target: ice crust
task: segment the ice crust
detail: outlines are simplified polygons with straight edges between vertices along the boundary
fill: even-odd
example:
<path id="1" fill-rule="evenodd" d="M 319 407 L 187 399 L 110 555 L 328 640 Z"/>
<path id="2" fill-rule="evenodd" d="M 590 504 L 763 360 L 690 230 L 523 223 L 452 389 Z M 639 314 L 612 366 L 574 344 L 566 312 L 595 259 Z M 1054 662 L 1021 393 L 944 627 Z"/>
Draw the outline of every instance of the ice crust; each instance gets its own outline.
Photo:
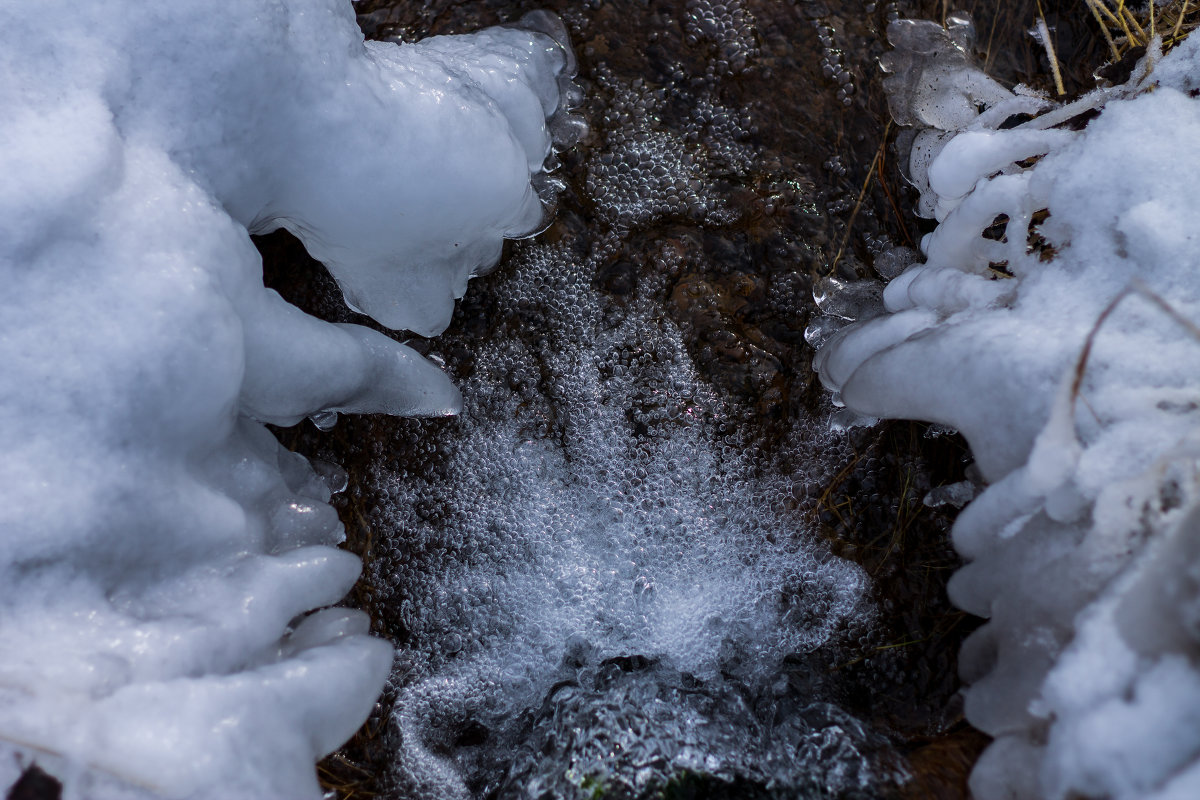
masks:
<path id="1" fill-rule="evenodd" d="M 287 227 L 333 272 L 349 302 L 387 326 L 432 335 L 443 328 L 469 276 L 493 264 L 504 237 L 524 235 L 541 226 L 544 209 L 531 183 L 553 146 L 547 119 L 558 112 L 570 53 L 539 29 L 554 29 L 548 19 L 404 46 L 363 42 L 349 4 L 330 0 L 226 2 L 179 0 L 133 7 L 123 2 L 0 4 L 0 315 L 0 486 L 0 786 L 33 758 L 65 781 L 65 797 L 320 797 L 312 762 L 347 739 L 370 711 L 393 659 L 390 645 L 368 636 L 364 614 L 336 609 L 302 614 L 338 602 L 359 575 L 359 559 L 336 548 L 344 532 L 328 501 L 337 476 L 283 450 L 264 426 L 335 412 L 446 415 L 460 408 L 460 393 L 436 367 L 394 339 L 363 326 L 324 324 L 262 287 L 260 259 L 247 234 Z"/>
<path id="2" fill-rule="evenodd" d="M 1192 37 L 1158 62 L 1156 45 L 1125 86 L 1102 89 L 1064 108 L 1021 93 L 981 94 L 985 83 L 954 26 L 947 33 L 934 23 L 899 22 L 888 32 L 897 50 L 884 67 L 905 66 L 923 79 L 889 78 L 893 112 L 901 123 L 919 125 L 909 167 L 926 212 L 941 222 L 922 244 L 925 259 L 891 280 L 882 294 L 887 313 L 840 328 L 818 354 L 822 378 L 850 409 L 871 416 L 925 419 L 962 430 L 989 487 L 964 509 L 954 528 L 955 545 L 970 563 L 953 576 L 949 590 L 956 605 L 990 620 L 967 640 L 961 655 L 968 721 L 996 738 L 974 770 L 971 786 L 977 798 L 1171 798 L 1200 796 L 1200 426 L 1200 337 L 1188 321 L 1200 320 L 1200 209 L 1195 188 L 1200 178 L 1200 99 L 1200 39 Z M 1103 111 L 1079 132 L 1055 126 L 1093 107 Z M 1002 240 L 982 236 L 1001 215 L 1008 216 Z M 998 126 L 1015 113 L 1040 115 L 1009 130 Z M 1050 215 L 1031 232 L 1031 219 L 1041 209 Z"/>

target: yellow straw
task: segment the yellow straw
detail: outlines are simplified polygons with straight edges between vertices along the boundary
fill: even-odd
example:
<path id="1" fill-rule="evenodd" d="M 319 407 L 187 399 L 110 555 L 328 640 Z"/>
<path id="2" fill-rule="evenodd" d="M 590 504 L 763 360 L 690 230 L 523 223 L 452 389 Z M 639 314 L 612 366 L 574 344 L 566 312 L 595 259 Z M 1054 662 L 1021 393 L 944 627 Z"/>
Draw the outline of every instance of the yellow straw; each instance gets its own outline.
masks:
<path id="1" fill-rule="evenodd" d="M 1120 59 L 1120 55 L 1109 31 L 1107 26 L 1104 21 L 1097 6 L 1097 0 L 1085 0 L 1088 6 L 1096 20 L 1109 47 L 1113 57 L 1114 63 Z"/>
<path id="2" fill-rule="evenodd" d="M 1189 0 L 1183 0 L 1183 5 L 1171 35 L 1172 41 L 1178 38 L 1183 22 L 1188 10 Z"/>

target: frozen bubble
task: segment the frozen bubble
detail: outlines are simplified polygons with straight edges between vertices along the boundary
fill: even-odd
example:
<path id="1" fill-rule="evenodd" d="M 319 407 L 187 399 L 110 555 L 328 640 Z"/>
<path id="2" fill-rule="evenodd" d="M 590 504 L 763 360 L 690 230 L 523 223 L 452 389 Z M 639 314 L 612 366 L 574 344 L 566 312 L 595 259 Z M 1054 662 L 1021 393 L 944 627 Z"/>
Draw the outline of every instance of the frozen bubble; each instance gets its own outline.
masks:
<path id="1" fill-rule="evenodd" d="M 866 577 L 857 566 L 830 556 L 799 512 L 780 502 L 793 488 L 783 477 L 760 476 L 757 451 L 739 435 L 718 395 L 694 372 L 681 331 L 658 312 L 641 283 L 630 285 L 622 318 L 600 325 L 605 295 L 593 287 L 602 256 L 582 260 L 564 244 L 526 246 L 506 273 L 501 295 L 516 299 L 505 313 L 541 316 L 547 342 L 541 349 L 510 345 L 500 336 L 475 356 L 476 373 L 463 389 L 477 400 L 465 409 L 452 453 L 437 480 L 378 476 L 390 486 L 376 541 L 403 570 L 405 650 L 412 653 L 396 716 L 405 740 L 397 768 L 413 791 L 444 792 L 482 780 L 568 793 L 570 776 L 600 775 L 599 751 L 617 736 L 629 754 L 604 773 L 630 787 L 660 786 L 691 759 L 673 755 L 686 750 L 719 765 L 717 772 L 804 785 L 820 758 L 790 762 L 782 755 L 792 742 L 761 746 L 751 710 L 738 702 L 729 677 L 766 695 L 787 657 L 839 646 L 847 632 L 869 624 Z M 858 734 L 844 729 L 849 786 L 874 772 Z M 719 710 L 691 702 L 675 685 L 682 680 L 730 703 Z M 485 396 L 476 386 L 503 373 L 536 376 L 540 392 L 524 393 L 525 378 L 498 383 Z M 468 752 L 455 744 L 465 725 L 483 724 L 488 736 Z M 469 710 L 477 701 L 500 710 L 483 718 Z M 427 504 L 452 525 L 430 524 Z M 456 753 L 453 764 L 430 755 L 434 752 Z"/>

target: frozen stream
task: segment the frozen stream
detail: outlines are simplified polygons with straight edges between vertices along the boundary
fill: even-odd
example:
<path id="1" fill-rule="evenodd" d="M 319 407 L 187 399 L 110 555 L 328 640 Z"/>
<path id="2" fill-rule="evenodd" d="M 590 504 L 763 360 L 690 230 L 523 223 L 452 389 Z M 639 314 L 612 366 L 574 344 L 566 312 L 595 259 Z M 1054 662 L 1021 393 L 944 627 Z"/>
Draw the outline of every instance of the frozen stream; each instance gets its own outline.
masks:
<path id="1" fill-rule="evenodd" d="M 857 97 L 852 71 L 865 72 L 887 9 L 851 21 L 817 8 L 691 2 L 632 8 L 601 3 L 562 12 L 576 41 L 591 136 L 563 158 L 559 221 L 536 241 L 518 243 L 494 276 L 474 282 L 449 331 L 425 347 L 455 375 L 466 401 L 462 416 L 447 422 L 347 418 L 327 434 L 305 433 L 301 448 L 347 465 L 356 481 L 344 500 L 367 564 L 359 599 L 400 652 L 373 735 L 343 758 L 370 756 L 388 791 L 407 797 L 631 797 L 668 790 L 788 797 L 889 795 L 911 772 L 897 735 L 940 731 L 953 667 L 936 655 L 899 701 L 871 699 L 906 682 L 888 645 L 905 642 L 867 569 L 880 573 L 897 508 L 920 500 L 920 486 L 890 487 L 867 438 L 831 432 L 826 398 L 813 385 L 803 336 L 814 272 L 824 269 L 838 247 L 879 131 L 843 121 L 881 98 Z M 360 5 L 360 22 L 371 35 L 402 40 L 505 20 L 468 4 L 432 4 L 421 10 Z M 867 522 L 819 514 L 832 490 L 873 496 L 885 515 Z M 869 251 L 888 239 L 870 197 L 841 267 L 853 273 L 857 247 Z M 305 287 L 278 277 L 281 290 L 336 320 L 344 317 L 318 274 Z M 291 270 L 298 248 L 277 239 L 261 244 L 269 260 Z M 890 468 L 928 486 L 928 467 Z M 851 545 L 863 527 L 885 542 Z M 925 557 L 946 559 L 931 543 Z"/>
<path id="2" fill-rule="evenodd" d="M 1200 794 L 1197 396 L 1197 202 L 1200 77 L 1200 11 L 1182 0 L 1083 16 L 1065 0 L 970 1 L 980 26 L 936 1 L 637 0 L 177 0 L 167 3 L 0 4 L 0 429 L 0 789 L 7 800 L 344 798 L 965 798 L 1013 798 L 1189 799 Z"/>

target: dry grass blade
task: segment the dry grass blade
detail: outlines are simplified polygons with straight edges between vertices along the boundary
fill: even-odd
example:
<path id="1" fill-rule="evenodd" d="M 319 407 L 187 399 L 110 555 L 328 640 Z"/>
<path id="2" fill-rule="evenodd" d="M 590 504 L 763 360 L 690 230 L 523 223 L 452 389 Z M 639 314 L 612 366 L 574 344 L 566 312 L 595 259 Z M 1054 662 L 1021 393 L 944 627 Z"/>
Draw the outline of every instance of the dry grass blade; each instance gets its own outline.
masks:
<path id="1" fill-rule="evenodd" d="M 1120 54 L 1110 32 L 1108 27 L 1105 23 L 1098 6 L 1098 0 L 1086 0 L 1087 4 L 1098 24 L 1100 28 L 1112 55 L 1114 62 L 1120 60 Z"/>
<path id="2" fill-rule="evenodd" d="M 833 274 L 845 251 L 851 235 L 853 227 L 872 179 L 876 174 L 880 161 L 881 156 L 887 143 L 892 124 L 890 119 L 885 127 L 880 145 L 876 152 L 847 223 L 845 232 L 838 250 L 830 266 L 830 273 Z"/>
<path id="3" fill-rule="evenodd" d="M 1055 84 L 1056 93 L 1060 96 L 1066 94 L 1059 63 L 1053 43 L 1052 37 L 1039 0 L 1037 7 L 1038 12 L 1037 27 L 1038 35 L 1045 50 Z"/>
<path id="4" fill-rule="evenodd" d="M 1178 38 L 1185 18 L 1187 14 L 1189 4 L 1189 0 L 1184 0 L 1182 8 L 1172 31 L 1171 38 L 1174 39 Z"/>
<path id="5" fill-rule="evenodd" d="M 1082 383 L 1096 338 L 1107 320 L 1122 302 L 1129 297 L 1136 294 L 1148 300 L 1166 314 L 1170 319 L 1183 328 L 1196 340 L 1200 342 L 1200 326 L 1185 317 L 1164 298 L 1153 290 L 1138 278 L 1134 278 L 1125 288 L 1114 297 L 1097 318 L 1086 339 L 1075 366 L 1071 390 L 1072 407 L 1076 399 L 1080 397 Z"/>
<path id="6" fill-rule="evenodd" d="M 1162 36 L 1164 49 L 1168 49 L 1178 43 L 1200 24 L 1200 5 L 1194 4 L 1189 0 L 1172 0 L 1166 3 L 1150 2 L 1141 16 L 1122 1 L 1118 0 L 1115 9 L 1108 5 L 1108 0 L 1085 0 L 1089 10 L 1099 26 L 1116 62 L 1132 48 L 1148 46 L 1156 36 Z"/>
<path id="7" fill-rule="evenodd" d="M 1136 15 L 1122 2 L 1121 9 L 1125 17 L 1133 28 L 1137 33 L 1135 40 L 1141 43 L 1149 42 L 1152 37 L 1148 36 L 1144 28 L 1140 23 Z"/>

